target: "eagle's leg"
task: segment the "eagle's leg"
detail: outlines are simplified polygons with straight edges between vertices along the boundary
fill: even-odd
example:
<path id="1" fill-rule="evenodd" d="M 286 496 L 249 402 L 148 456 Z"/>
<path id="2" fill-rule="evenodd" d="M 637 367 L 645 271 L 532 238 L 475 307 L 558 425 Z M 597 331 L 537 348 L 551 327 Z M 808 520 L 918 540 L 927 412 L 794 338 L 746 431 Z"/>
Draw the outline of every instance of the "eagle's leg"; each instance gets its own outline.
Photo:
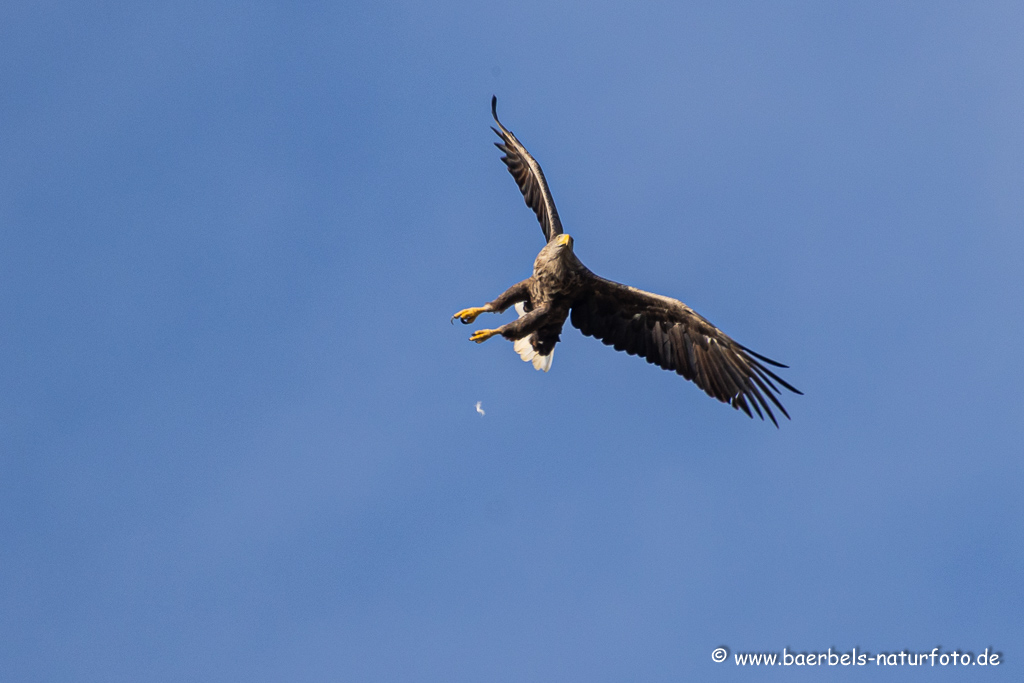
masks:
<path id="1" fill-rule="evenodd" d="M 452 316 L 451 320 L 452 324 L 456 318 L 460 319 L 463 324 L 469 324 L 473 322 L 480 313 L 490 312 L 486 305 L 483 307 L 473 307 L 461 310 Z"/>
<path id="2" fill-rule="evenodd" d="M 482 313 L 493 312 L 502 313 L 509 307 L 518 302 L 527 300 L 529 293 L 529 280 L 525 280 L 511 287 L 494 300 L 481 307 L 473 307 L 461 310 L 451 317 L 452 323 L 457 317 L 464 324 L 470 324 Z"/>
<path id="3" fill-rule="evenodd" d="M 474 332 L 469 339 L 477 343 L 481 343 L 492 337 L 501 333 L 496 329 L 485 329 Z"/>
<path id="4" fill-rule="evenodd" d="M 479 343 L 499 334 L 510 341 L 516 341 L 531 334 L 541 327 L 546 321 L 546 316 L 550 309 L 548 303 L 539 306 L 512 322 L 495 329 L 487 329 L 479 330 L 471 335 L 470 340 Z"/>

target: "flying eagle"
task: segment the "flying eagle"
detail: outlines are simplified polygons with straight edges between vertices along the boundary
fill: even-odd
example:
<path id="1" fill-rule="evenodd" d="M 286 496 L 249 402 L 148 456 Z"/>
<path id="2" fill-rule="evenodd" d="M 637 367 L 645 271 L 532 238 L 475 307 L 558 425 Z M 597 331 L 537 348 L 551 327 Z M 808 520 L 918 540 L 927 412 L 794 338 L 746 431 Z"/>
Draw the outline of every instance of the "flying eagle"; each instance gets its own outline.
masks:
<path id="1" fill-rule="evenodd" d="M 498 334 L 513 342 L 522 359 L 545 371 L 550 370 L 553 351 L 567 317 L 583 334 L 679 374 L 711 396 L 753 417 L 751 407 L 763 421 L 765 412 L 778 427 L 771 405 L 790 418 L 775 394 L 781 394 L 775 383 L 797 394 L 801 393 L 765 366 L 786 367 L 739 344 L 680 301 L 610 281 L 593 274 L 574 254 L 572 237 L 564 232 L 541 167 L 517 138 L 498 120 L 495 97 L 492 98 L 492 113 L 501 142 L 494 143 L 504 154 L 502 159 L 540 223 L 547 243 L 535 259 L 532 277 L 514 285 L 494 300 L 479 307 L 463 309 L 452 316 L 469 325 L 482 313 L 501 313 L 514 305 L 520 318 L 496 329 L 480 329 L 469 338 L 478 344 Z"/>

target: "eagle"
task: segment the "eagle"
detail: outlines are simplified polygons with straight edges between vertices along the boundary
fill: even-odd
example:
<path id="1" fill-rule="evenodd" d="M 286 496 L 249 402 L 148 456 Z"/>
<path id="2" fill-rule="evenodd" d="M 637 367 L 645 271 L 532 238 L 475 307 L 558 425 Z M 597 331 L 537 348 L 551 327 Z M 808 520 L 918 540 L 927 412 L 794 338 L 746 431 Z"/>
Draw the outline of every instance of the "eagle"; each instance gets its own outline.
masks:
<path id="1" fill-rule="evenodd" d="M 458 311 L 451 318 L 470 325 L 481 313 L 502 313 L 514 305 L 519 319 L 494 329 L 480 329 L 469 338 L 478 344 L 498 335 L 513 342 L 515 351 L 535 368 L 547 372 L 551 367 L 554 349 L 567 318 L 581 332 L 617 349 L 674 372 L 693 382 L 708 395 L 752 417 L 754 412 L 764 421 L 765 415 L 778 427 L 772 405 L 790 419 L 777 395 L 782 395 L 779 386 L 797 394 L 803 394 L 766 367 L 788 367 L 739 344 L 681 301 L 601 278 L 584 266 L 575 254 L 573 237 L 563 232 L 561 222 L 540 165 L 515 136 L 498 120 L 496 95 L 491 101 L 492 115 L 498 127 L 492 129 L 502 140 L 494 143 L 505 155 L 501 158 L 542 227 L 546 243 L 535 259 L 532 276 L 510 287 L 492 302 Z"/>

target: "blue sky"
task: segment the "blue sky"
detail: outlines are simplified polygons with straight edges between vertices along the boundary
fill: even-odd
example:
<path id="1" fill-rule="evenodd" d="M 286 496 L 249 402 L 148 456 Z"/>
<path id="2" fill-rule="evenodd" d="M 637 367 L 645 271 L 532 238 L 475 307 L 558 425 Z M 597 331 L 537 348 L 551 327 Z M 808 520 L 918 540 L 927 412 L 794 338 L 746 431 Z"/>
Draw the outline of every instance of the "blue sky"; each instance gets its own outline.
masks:
<path id="1" fill-rule="evenodd" d="M 48 681 L 565 681 L 794 680 L 794 667 L 742 672 L 710 660 L 716 646 L 739 652 L 998 650 L 1002 667 L 844 669 L 850 680 L 1020 680 L 1024 557 L 1024 371 L 1016 360 L 1024 330 L 1024 10 L 1019 3 L 369 3 L 73 3 L 8 1 L 0 11 L 0 355 L 0 679 Z M 712 401 L 688 382 L 566 329 L 550 374 L 534 372 L 499 338 L 479 346 L 466 341 L 472 328 L 448 325 L 455 310 L 483 303 L 528 275 L 542 235 L 491 144 L 489 101 L 495 93 L 505 122 L 542 163 L 577 255 L 598 274 L 684 300 L 743 344 L 792 366 L 783 376 L 807 394 L 785 398 L 793 419 L 778 430 Z"/>

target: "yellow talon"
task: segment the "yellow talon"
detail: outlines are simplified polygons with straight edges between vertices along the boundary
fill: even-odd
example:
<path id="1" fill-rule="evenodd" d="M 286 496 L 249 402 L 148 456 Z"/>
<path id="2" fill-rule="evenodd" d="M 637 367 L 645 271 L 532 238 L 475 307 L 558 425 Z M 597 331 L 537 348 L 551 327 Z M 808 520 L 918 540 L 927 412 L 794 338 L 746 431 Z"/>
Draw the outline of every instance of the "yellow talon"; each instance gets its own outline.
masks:
<path id="1" fill-rule="evenodd" d="M 484 308 L 473 307 L 461 310 L 451 317 L 452 319 L 459 318 L 463 324 L 471 324 L 477 317 L 481 313 L 485 312 Z"/>
<path id="2" fill-rule="evenodd" d="M 474 332 L 469 339 L 477 343 L 481 343 L 494 336 L 499 334 L 498 330 L 488 329 L 485 329 Z"/>

